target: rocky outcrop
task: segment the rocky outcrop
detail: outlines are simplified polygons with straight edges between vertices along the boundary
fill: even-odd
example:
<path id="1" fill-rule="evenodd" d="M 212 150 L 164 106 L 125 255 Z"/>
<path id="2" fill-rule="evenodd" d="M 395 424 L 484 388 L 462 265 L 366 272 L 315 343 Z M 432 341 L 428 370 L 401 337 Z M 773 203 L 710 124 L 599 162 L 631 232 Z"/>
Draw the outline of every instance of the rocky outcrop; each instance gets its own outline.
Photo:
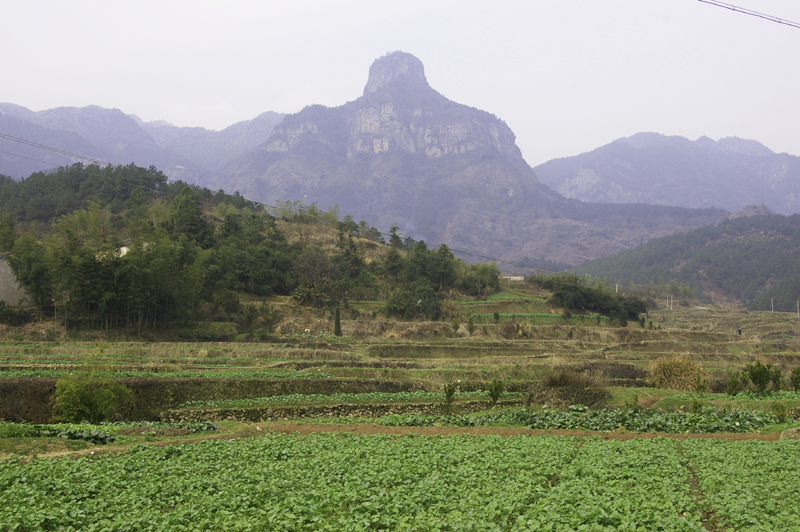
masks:
<path id="1" fill-rule="evenodd" d="M 572 265 L 637 245 L 649 239 L 719 221 L 724 213 L 652 208 L 646 213 L 638 208 L 619 208 L 608 205 L 587 207 L 579 202 L 571 202 L 543 184 L 523 158 L 510 127 L 493 115 L 449 100 L 429 86 L 422 63 L 410 54 L 396 51 L 373 62 L 362 96 L 335 109 L 314 105 L 284 119 L 263 146 L 251 152 L 215 185 L 265 203 L 299 199 L 323 208 L 338 204 L 341 211 L 385 230 L 396 224 L 404 235 L 436 244 L 443 242 L 456 249 L 508 259 L 541 257 Z"/>

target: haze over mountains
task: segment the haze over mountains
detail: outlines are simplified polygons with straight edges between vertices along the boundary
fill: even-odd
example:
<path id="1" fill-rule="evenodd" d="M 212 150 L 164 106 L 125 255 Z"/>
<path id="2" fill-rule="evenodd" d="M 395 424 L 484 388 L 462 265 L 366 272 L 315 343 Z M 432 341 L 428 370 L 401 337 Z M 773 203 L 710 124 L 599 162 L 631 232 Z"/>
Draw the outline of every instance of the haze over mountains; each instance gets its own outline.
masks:
<path id="1" fill-rule="evenodd" d="M 642 244 L 650 239 L 713 224 L 728 216 L 719 209 L 696 210 L 667 205 L 737 209 L 743 205 L 761 201 L 778 212 L 795 212 L 797 157 L 774 154 L 757 142 L 734 139 L 692 141 L 654 134 L 639 134 L 580 156 L 548 162 L 534 170 L 526 163 L 507 124 L 490 113 L 452 102 L 429 86 L 421 62 L 411 55 L 396 51 L 374 62 L 361 97 L 335 108 L 312 105 L 293 115 L 266 113 L 218 132 L 197 128 L 180 128 L 160 122 L 144 123 L 135 116 L 94 106 L 34 112 L 12 104 L 0 104 L 0 132 L 119 164 L 154 165 L 170 177 L 229 192 L 237 190 L 247 198 L 268 203 L 286 200 L 316 201 L 322 209 L 338 203 L 341 211 L 383 229 L 397 224 L 404 235 L 476 253 L 516 260 L 542 258 L 573 265 Z M 0 153 L 0 172 L 18 178 L 44 168 L 42 164 Z M 59 164 L 72 164 L 70 158 L 0 139 L 0 149 Z M 578 198 L 627 204 L 590 203 L 566 198 L 547 184 Z"/>
<path id="2" fill-rule="evenodd" d="M 552 187 L 565 196 L 583 201 L 617 203 L 644 203 L 658 205 L 673 205 L 696 208 L 713 207 L 735 212 L 747 204 L 762 203 L 778 213 L 789 214 L 800 212 L 800 157 L 775 153 L 756 141 L 730 137 L 715 141 L 705 136 L 693 142 L 680 136 L 667 136 L 654 133 L 639 133 L 627 138 L 623 138 L 584 154 L 549 161 L 534 168 L 542 182 Z"/>
<path id="3" fill-rule="evenodd" d="M 134 115 L 128 115 L 119 110 L 90 106 L 80 108 L 64 107 L 35 112 L 12 103 L 0 103 L 0 132 L 70 152 L 117 164 L 135 163 L 140 166 L 155 166 L 171 178 L 197 183 L 209 180 L 211 175 L 232 158 L 236 158 L 263 142 L 284 115 L 267 111 L 252 120 L 236 123 L 221 131 L 213 131 L 202 128 L 177 127 L 162 121 L 145 123 Z M 0 173 L 21 179 L 34 172 L 53 168 L 52 164 L 69 166 L 80 159 L 0 139 L 0 149 L 32 158 L 28 159 L 0 153 Z"/>

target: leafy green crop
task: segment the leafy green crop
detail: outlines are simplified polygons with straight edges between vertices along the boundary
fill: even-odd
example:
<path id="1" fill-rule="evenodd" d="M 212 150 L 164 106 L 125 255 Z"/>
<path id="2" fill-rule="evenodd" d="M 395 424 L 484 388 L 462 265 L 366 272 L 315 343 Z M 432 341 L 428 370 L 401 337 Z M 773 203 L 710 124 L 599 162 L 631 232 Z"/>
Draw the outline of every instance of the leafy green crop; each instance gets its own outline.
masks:
<path id="1" fill-rule="evenodd" d="M 171 530 L 318 530 L 579 531 L 702 531 L 704 523 L 716 530 L 794 530 L 800 527 L 800 514 L 795 506 L 800 493 L 796 480 L 800 470 L 800 446 L 793 442 L 645 439 L 605 441 L 598 438 L 467 436 L 362 436 L 334 433 L 299 436 L 269 433 L 263 437 L 172 446 L 136 446 L 126 453 L 68 459 L 39 459 L 24 463 L 17 457 L 0 462 L 0 525 L 3 529 L 32 531 Z"/>
<path id="2" fill-rule="evenodd" d="M 752 432 L 780 422 L 772 413 L 707 409 L 699 413 L 665 412 L 649 409 L 588 410 L 577 405 L 566 412 L 547 410 L 543 412 L 529 412 L 524 409 L 509 410 L 497 413 L 481 413 L 469 415 L 433 415 L 399 414 L 360 420 L 388 426 L 446 426 L 469 427 L 507 425 L 524 426 L 528 428 L 546 430 L 551 429 L 603 431 L 622 429 L 637 432 L 685 433 L 707 433 L 728 432 L 735 433 Z"/>
<path id="3" fill-rule="evenodd" d="M 756 530 L 763 531 L 800 529 L 800 513 L 796 504 L 800 498 L 800 489 L 797 480 L 800 475 L 800 446 L 794 441 L 769 442 L 751 441 L 736 442 L 715 440 L 687 440 L 680 445 L 698 480 L 705 508 L 720 520 L 717 529 Z"/>
<path id="4" fill-rule="evenodd" d="M 445 398 L 443 393 L 417 391 L 413 392 L 381 392 L 359 393 L 337 393 L 328 395 L 318 394 L 296 394 L 236 400 L 224 400 L 190 401 L 178 405 L 178 409 L 193 408 L 235 408 L 271 405 L 322 404 L 367 403 L 373 404 L 382 403 L 411 402 L 440 402 Z M 456 395 L 460 399 L 489 399 L 489 392 L 463 392 Z M 524 397 L 524 392 L 505 392 L 501 397 L 518 399 Z"/>

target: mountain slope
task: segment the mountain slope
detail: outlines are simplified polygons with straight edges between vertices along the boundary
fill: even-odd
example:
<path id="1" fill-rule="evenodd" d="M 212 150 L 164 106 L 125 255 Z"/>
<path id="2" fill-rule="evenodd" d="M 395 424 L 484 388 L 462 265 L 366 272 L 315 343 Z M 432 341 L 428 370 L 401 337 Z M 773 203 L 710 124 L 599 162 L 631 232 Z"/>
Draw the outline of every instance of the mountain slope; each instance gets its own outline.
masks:
<path id="1" fill-rule="evenodd" d="M 715 226 L 700 228 L 686 233 L 657 239 L 637 248 L 586 263 L 571 269 L 575 273 L 619 280 L 624 283 L 677 282 L 704 293 L 716 301 L 736 301 L 752 309 L 769 310 L 772 297 L 781 310 L 793 310 L 800 291 L 800 215 L 761 215 L 731 218 Z"/>
<path id="2" fill-rule="evenodd" d="M 706 137 L 693 141 L 677 136 L 668 136 L 652 133 L 640 133 L 628 138 L 623 138 L 584 154 L 550 161 L 536 167 L 535 171 L 542 181 L 566 196 L 584 201 L 670 205 L 697 208 L 714 207 L 736 212 L 746 204 L 761 203 L 782 214 L 800 213 L 800 157 L 784 154 L 776 154 L 758 142 L 731 137 L 714 141 Z"/>
<path id="3" fill-rule="evenodd" d="M 319 203 L 321 207 L 339 204 L 342 210 L 382 227 L 399 225 L 405 234 L 435 242 L 445 241 L 450 247 L 506 258 L 537 257 L 573 264 L 637 245 L 651 238 L 717 222 L 725 213 L 661 207 L 590 205 L 567 199 L 541 183 L 522 156 L 509 127 L 492 114 L 450 101 L 427 84 L 422 63 L 409 53 L 394 52 L 373 63 L 362 97 L 338 107 L 311 106 L 283 119 L 266 143 L 230 167 L 230 175 L 217 182 L 252 199 L 269 203 L 290 198 Z"/>

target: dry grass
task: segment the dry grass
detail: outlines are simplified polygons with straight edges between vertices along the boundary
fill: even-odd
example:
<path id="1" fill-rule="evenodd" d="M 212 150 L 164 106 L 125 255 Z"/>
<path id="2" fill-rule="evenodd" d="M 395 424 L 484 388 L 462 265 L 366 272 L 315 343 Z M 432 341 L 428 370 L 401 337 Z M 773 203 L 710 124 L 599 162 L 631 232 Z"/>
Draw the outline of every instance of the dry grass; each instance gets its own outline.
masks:
<path id="1" fill-rule="evenodd" d="M 679 390 L 692 391 L 708 382 L 708 375 L 705 369 L 693 359 L 686 357 L 662 357 L 651 362 L 649 377 L 649 381 L 652 387 Z"/>

